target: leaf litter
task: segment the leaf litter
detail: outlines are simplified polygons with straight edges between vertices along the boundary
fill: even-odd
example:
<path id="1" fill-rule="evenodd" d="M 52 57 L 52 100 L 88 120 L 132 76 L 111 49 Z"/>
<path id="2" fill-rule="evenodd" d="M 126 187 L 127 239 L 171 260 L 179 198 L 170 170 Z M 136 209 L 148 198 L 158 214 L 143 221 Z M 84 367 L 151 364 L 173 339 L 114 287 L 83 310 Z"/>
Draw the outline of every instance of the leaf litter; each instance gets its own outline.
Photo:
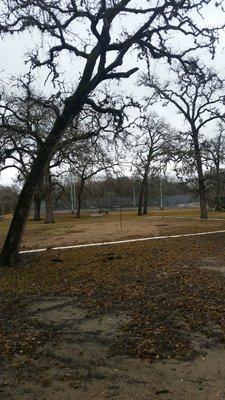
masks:
<path id="1" fill-rule="evenodd" d="M 121 327 L 111 349 L 112 354 L 121 353 L 130 356 L 148 359 L 153 362 L 162 359 L 175 358 L 181 360 L 189 360 L 200 354 L 205 354 L 208 348 L 225 342 L 225 276 L 219 272 L 204 268 L 204 259 L 213 256 L 219 268 L 225 261 L 225 234 L 214 236 L 172 239 L 164 241 L 137 243 L 98 248 L 81 249 L 55 252 L 49 251 L 43 254 L 24 256 L 22 264 L 17 267 L 1 269 L 0 274 L 0 288 L 1 292 L 0 307 L 1 316 L 0 339 L 0 360 L 14 360 L 15 355 L 23 355 L 23 362 L 43 343 L 57 338 L 57 333 L 28 316 L 28 309 L 33 302 L 42 296 L 50 295 L 59 296 L 75 296 L 82 307 L 89 309 L 90 313 L 95 314 L 120 310 L 130 317 Z"/>

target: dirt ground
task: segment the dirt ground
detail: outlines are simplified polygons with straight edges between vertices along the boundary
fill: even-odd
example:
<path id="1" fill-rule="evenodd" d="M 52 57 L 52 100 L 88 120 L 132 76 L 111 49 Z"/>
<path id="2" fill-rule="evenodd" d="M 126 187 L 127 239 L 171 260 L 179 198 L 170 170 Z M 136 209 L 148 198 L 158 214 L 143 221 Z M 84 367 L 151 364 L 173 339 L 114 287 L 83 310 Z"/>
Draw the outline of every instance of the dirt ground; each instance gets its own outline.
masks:
<path id="1" fill-rule="evenodd" d="M 114 246 L 63 251 L 47 251 L 41 254 L 23 256 L 19 267 L 0 269 L 0 400 L 104 400 L 108 399 L 129 400 L 225 400 L 225 394 L 225 248 L 225 233 L 211 236 L 171 239 Z M 128 216 L 124 223 L 127 235 L 152 235 L 225 229 L 225 221 L 202 221 L 191 219 L 170 220 L 162 217 L 139 218 Z M 85 232 L 75 240 L 99 241 L 99 237 L 114 232 L 115 237 L 109 236 L 110 240 L 119 238 L 118 225 L 119 221 L 117 215 L 106 220 L 84 218 L 75 228 Z M 73 221 L 59 216 L 54 228 L 40 224 L 40 231 L 35 239 L 29 236 L 34 228 L 33 223 L 29 223 L 25 245 L 42 247 L 43 228 L 52 233 L 52 239 L 58 246 L 60 238 L 71 234 Z M 64 228 L 63 235 L 57 237 L 57 231 Z M 102 233 L 105 225 L 110 227 L 109 231 Z M 73 231 L 71 241 L 76 239 Z"/>
<path id="2" fill-rule="evenodd" d="M 139 217 L 133 212 L 127 212 L 122 214 L 122 221 L 119 213 L 112 213 L 108 215 L 93 217 L 89 216 L 76 220 L 74 216 L 70 214 L 55 214 L 55 224 L 45 225 L 43 221 L 39 222 L 29 221 L 26 230 L 22 243 L 21 250 L 61 246 L 66 246 L 89 243 L 104 242 L 136 238 L 188 233 L 221 230 L 225 229 L 225 218 L 223 218 L 223 212 L 219 214 L 220 219 L 211 219 L 204 221 L 197 220 L 198 212 L 191 210 L 165 210 L 160 213 L 152 212 L 148 217 Z M 0 228 L 0 247 L 4 239 L 11 219 L 7 219 L 5 223 L 1 223 Z M 217 214 L 210 213 L 210 218 L 217 218 Z"/>
<path id="3" fill-rule="evenodd" d="M 194 232 L 201 232 L 207 230 L 225 229 L 225 220 L 217 221 L 195 221 L 194 225 L 192 220 L 180 219 L 176 220 L 170 219 L 166 220 L 159 217 L 155 218 L 139 218 L 135 215 L 124 214 L 122 218 L 122 226 L 119 214 L 113 214 L 108 216 L 87 218 L 83 220 L 77 221 L 72 217 L 65 226 L 63 222 L 59 222 L 50 227 L 41 225 L 38 231 L 35 226 L 30 226 L 26 231 L 21 249 L 25 250 L 35 248 L 73 245 L 86 243 L 105 242 L 109 241 L 153 236 L 169 234 L 174 234 Z"/>
<path id="4" fill-rule="evenodd" d="M 50 342 L 39 348 L 34 357 L 17 356 L 13 365 L 1 368 L 0 388 L 1 400 L 92 400 L 114 399 L 123 400 L 134 399 L 149 400 L 153 399 L 172 400 L 225 400 L 225 370 L 224 366 L 225 350 L 222 346 L 207 352 L 194 360 L 184 362 L 174 359 L 157 362 L 153 364 L 145 360 L 118 355 L 112 356 L 109 350 L 119 326 L 130 317 L 120 312 L 103 314 L 96 316 L 90 316 L 88 310 L 77 306 L 77 299 L 66 297 L 60 299 L 53 297 L 45 297 L 36 302 L 29 310 L 31 316 L 43 324 L 51 325 L 60 335 L 60 339 L 56 343 Z"/>

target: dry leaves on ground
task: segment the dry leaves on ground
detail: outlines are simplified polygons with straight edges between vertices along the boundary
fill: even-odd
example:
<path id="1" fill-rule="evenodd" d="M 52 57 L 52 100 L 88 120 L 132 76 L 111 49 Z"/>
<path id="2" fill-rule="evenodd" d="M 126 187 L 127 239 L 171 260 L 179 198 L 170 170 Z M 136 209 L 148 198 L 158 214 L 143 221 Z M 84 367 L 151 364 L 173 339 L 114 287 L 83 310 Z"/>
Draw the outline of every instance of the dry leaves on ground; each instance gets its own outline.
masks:
<path id="1" fill-rule="evenodd" d="M 48 340 L 53 335 L 46 327 L 36 326 L 34 321 L 26 315 L 26 305 L 43 295 L 75 295 L 82 307 L 89 308 L 92 313 L 110 312 L 119 309 L 131 317 L 130 322 L 123 325 L 111 351 L 155 360 L 173 357 L 180 359 L 189 359 L 203 351 L 208 347 L 225 341 L 225 277 L 220 273 L 204 268 L 204 259 L 214 256 L 216 265 L 221 266 L 225 260 L 225 234 L 213 236 L 164 240 L 156 242 L 147 242 L 88 249 L 70 250 L 63 252 L 48 252 L 38 255 L 24 257 L 24 263 L 16 268 L 3 269 L 0 273 L 0 285 L 2 296 L 0 302 L 0 309 L 3 316 L 0 329 L 1 356 L 7 357 L 21 351 L 27 355 L 44 340 Z"/>

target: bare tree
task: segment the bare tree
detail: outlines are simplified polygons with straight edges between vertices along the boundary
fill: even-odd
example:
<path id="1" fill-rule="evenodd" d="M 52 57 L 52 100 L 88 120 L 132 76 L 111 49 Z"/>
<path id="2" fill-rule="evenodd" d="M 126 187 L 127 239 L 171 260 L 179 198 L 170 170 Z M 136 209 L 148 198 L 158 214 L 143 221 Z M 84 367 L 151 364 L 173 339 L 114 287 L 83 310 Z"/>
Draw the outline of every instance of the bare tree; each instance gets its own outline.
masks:
<path id="1" fill-rule="evenodd" d="M 1 120 L 0 135 L 0 171 L 11 168 L 15 169 L 19 172 L 17 178 L 20 183 L 24 183 L 29 174 L 30 168 L 46 139 L 49 130 L 55 118 L 58 109 L 55 99 L 46 99 L 32 89 L 32 78 L 29 73 L 24 79 L 21 78 L 17 80 L 16 85 L 17 91 L 8 96 L 2 91 L 2 98 L 3 102 L 0 106 L 0 116 Z M 33 197 L 34 205 L 34 220 L 37 221 L 41 220 L 40 213 L 41 201 L 44 196 L 46 202 L 46 220 L 49 224 L 51 220 L 49 217 L 52 212 L 49 208 L 51 204 L 48 200 L 52 186 L 45 184 L 50 179 L 43 178 L 39 183 Z M 60 154 L 57 152 L 51 164 L 51 169 L 59 164 Z M 50 168 L 45 175 L 50 175 Z"/>
<path id="2" fill-rule="evenodd" d="M 203 151 L 203 156 L 206 165 L 209 171 L 205 174 L 206 176 L 206 183 L 212 187 L 213 186 L 214 197 L 213 202 L 215 209 L 221 210 L 224 206 L 224 199 L 225 195 L 224 190 L 224 173 L 225 151 L 225 131 L 224 124 L 222 121 L 218 123 L 218 132 L 215 137 L 209 139 L 205 139 L 202 145 Z"/>
<path id="3" fill-rule="evenodd" d="M 52 192 L 53 188 L 59 184 L 57 178 L 62 172 L 56 168 L 74 168 L 75 164 L 80 173 L 81 169 L 86 165 L 83 175 L 84 180 L 89 179 L 98 172 L 109 167 L 109 162 L 105 152 L 104 156 L 105 166 L 103 164 L 103 149 L 96 142 L 90 141 L 85 144 L 88 138 L 101 137 L 105 134 L 108 144 L 112 143 L 117 135 L 124 135 L 129 124 L 122 129 L 118 123 L 119 120 L 128 119 L 125 112 L 127 108 L 135 106 L 135 102 L 128 97 L 126 102 L 121 95 L 113 96 L 108 94 L 106 88 L 98 94 L 103 105 L 110 99 L 111 104 L 120 106 L 118 110 L 111 111 L 106 109 L 106 114 L 102 107 L 95 104 L 91 98 L 88 103 L 93 104 L 94 109 L 87 105 L 82 111 L 73 123 L 69 126 L 64 135 L 64 140 L 59 144 L 52 160 L 42 180 L 40 181 L 33 198 L 34 204 L 34 220 L 39 222 L 41 202 L 44 197 L 45 201 L 45 223 L 54 223 Z M 5 101 L 0 108 L 0 114 L 2 121 L 2 125 L 0 131 L 0 140 L 3 144 L 0 151 L 1 160 L 0 167 L 0 171 L 10 168 L 15 168 L 18 172 L 18 179 L 21 184 L 25 180 L 29 173 L 30 166 L 35 159 L 40 148 L 43 144 L 46 138 L 49 127 L 59 109 L 57 98 L 46 99 L 32 89 L 30 73 L 28 76 L 28 82 L 21 78 L 18 83 L 19 93 L 8 98 L 3 91 L 2 97 Z M 96 172 L 92 171 L 90 177 L 84 176 L 91 167 L 96 167 Z M 94 142 L 93 149 L 89 146 Z M 97 161 L 99 162 L 99 166 L 97 167 Z M 83 184 L 79 186 L 83 188 Z"/>
<path id="4" fill-rule="evenodd" d="M 54 81 L 59 77 L 57 66 L 58 56 L 66 52 L 70 53 L 72 62 L 77 59 L 80 65 L 85 65 L 73 94 L 65 98 L 64 104 L 51 129 L 32 166 L 30 173 L 22 190 L 19 199 L 9 231 L 0 256 L 0 265 L 8 265 L 16 260 L 21 240 L 29 213 L 31 202 L 39 182 L 46 171 L 59 143 L 62 139 L 66 129 L 77 116 L 88 101 L 93 92 L 101 82 L 114 79 L 128 78 L 137 71 L 137 67 L 123 70 L 120 69 L 129 50 L 139 47 L 144 52 L 148 52 L 150 56 L 157 59 L 164 58 L 169 60 L 178 59 L 183 63 L 188 52 L 201 48 L 210 47 L 213 53 L 216 33 L 213 29 L 198 27 L 192 18 L 194 10 L 199 10 L 211 0 L 183 0 L 179 2 L 163 0 L 151 7 L 146 0 L 139 6 L 129 0 L 93 0 L 89 1 L 77 0 L 67 0 L 63 2 L 57 2 L 53 0 L 11 0 L 3 3 L 0 16 L 0 32 L 2 36 L 34 29 L 42 35 L 50 47 L 43 52 L 42 47 L 32 53 L 30 57 L 31 65 L 35 68 L 43 66 L 48 67 Z M 175 31 L 193 39 L 190 48 L 173 52 L 168 41 L 170 33 Z M 135 27 L 132 23 L 130 30 L 127 24 L 127 15 L 140 16 Z M 123 20 L 119 29 L 119 15 Z M 48 55 L 46 59 L 42 57 L 47 51 Z"/>
<path id="5" fill-rule="evenodd" d="M 138 215 L 147 214 L 148 194 L 148 186 L 150 174 L 152 173 L 155 168 L 155 163 L 160 160 L 165 164 L 168 160 L 170 147 L 172 144 L 172 128 L 164 120 L 154 113 L 143 114 L 143 112 L 136 125 L 134 137 L 134 142 L 131 148 L 134 158 L 132 162 L 135 168 L 134 174 L 141 178 L 141 185 L 139 194 Z"/>
<path id="6" fill-rule="evenodd" d="M 209 69 L 195 74 L 195 63 L 193 60 L 193 66 L 187 72 L 179 67 L 173 69 L 175 79 L 165 83 L 160 83 L 157 78 L 153 77 L 148 74 L 144 76 L 142 82 L 152 90 L 154 94 L 151 97 L 151 102 L 157 99 L 164 100 L 164 107 L 170 103 L 177 108 L 179 114 L 183 115 L 189 127 L 188 133 L 192 140 L 196 170 L 198 175 L 198 181 L 201 212 L 201 218 L 207 218 L 207 209 L 204 178 L 202 160 L 201 137 L 203 128 L 213 120 L 222 118 L 222 114 L 220 106 L 223 102 L 224 96 L 222 91 L 223 87 L 223 81 L 219 79 L 216 73 Z"/>
<path id="7" fill-rule="evenodd" d="M 99 137 L 96 139 L 91 139 L 80 142 L 76 142 L 72 148 L 70 146 L 70 151 L 67 156 L 67 160 L 69 165 L 70 174 L 74 176 L 76 180 L 77 206 L 76 218 L 80 218 L 81 214 L 81 209 L 85 187 L 87 182 L 100 173 L 105 172 L 110 172 L 118 164 L 114 157 L 110 156 L 105 142 Z"/>

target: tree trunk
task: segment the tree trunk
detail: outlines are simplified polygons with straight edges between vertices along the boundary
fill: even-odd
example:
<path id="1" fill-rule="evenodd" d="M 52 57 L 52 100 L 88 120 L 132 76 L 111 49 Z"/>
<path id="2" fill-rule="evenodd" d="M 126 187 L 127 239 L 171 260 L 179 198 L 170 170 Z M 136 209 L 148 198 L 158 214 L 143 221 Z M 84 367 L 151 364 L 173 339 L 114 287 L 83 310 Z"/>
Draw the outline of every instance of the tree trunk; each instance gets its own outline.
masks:
<path id="1" fill-rule="evenodd" d="M 51 175 L 49 169 L 45 175 L 45 224 L 51 224 L 55 222 L 54 220 L 53 211 L 53 205 L 52 192 L 52 188 Z"/>
<path id="2" fill-rule="evenodd" d="M 6 266 L 15 263 L 18 258 L 20 245 L 27 221 L 29 214 L 32 201 L 35 191 L 46 170 L 58 144 L 65 130 L 71 121 L 71 119 L 78 115 L 84 100 L 81 96 L 76 96 L 79 98 L 75 102 L 74 97 L 68 99 L 61 115 L 57 118 L 53 127 L 49 135 L 36 158 L 33 164 L 29 175 L 20 194 L 9 230 L 0 255 L 0 266 Z"/>
<path id="3" fill-rule="evenodd" d="M 219 163 L 216 163 L 216 205 L 217 205 L 219 209 L 220 208 L 221 196 L 221 184 L 220 171 L 220 167 Z"/>
<path id="4" fill-rule="evenodd" d="M 142 180 L 141 187 L 139 195 L 138 211 L 138 214 L 140 217 L 143 213 L 143 209 L 144 195 L 144 183 Z"/>
<path id="5" fill-rule="evenodd" d="M 77 206 L 76 217 L 78 220 L 81 216 L 81 201 L 78 197 Z"/>
<path id="6" fill-rule="evenodd" d="M 148 180 L 150 165 L 152 158 L 152 149 L 150 149 L 149 152 L 145 167 L 144 174 L 141 186 L 140 194 L 139 196 L 138 215 L 140 215 L 147 214 L 147 210 L 148 194 Z"/>
<path id="7" fill-rule="evenodd" d="M 82 201 L 82 197 L 84 186 L 84 181 L 82 180 L 81 179 L 80 186 L 77 198 L 77 208 L 76 217 L 78 220 L 81 216 L 81 209 Z"/>
<path id="8" fill-rule="evenodd" d="M 36 192 L 34 196 L 34 221 L 40 221 L 41 219 L 41 197 L 40 193 L 38 193 Z"/>
<path id="9" fill-rule="evenodd" d="M 144 194 L 143 209 L 143 215 L 147 215 L 148 213 L 148 180 L 146 179 L 144 183 Z"/>
<path id="10" fill-rule="evenodd" d="M 201 155 L 198 138 L 198 132 L 194 132 L 193 135 L 194 146 L 195 152 L 195 156 L 197 165 L 198 181 L 199 190 L 200 204 L 200 208 L 201 212 L 200 217 L 203 219 L 207 219 L 208 215 L 207 214 L 207 206 L 205 189 L 205 185 L 203 173 Z"/>

